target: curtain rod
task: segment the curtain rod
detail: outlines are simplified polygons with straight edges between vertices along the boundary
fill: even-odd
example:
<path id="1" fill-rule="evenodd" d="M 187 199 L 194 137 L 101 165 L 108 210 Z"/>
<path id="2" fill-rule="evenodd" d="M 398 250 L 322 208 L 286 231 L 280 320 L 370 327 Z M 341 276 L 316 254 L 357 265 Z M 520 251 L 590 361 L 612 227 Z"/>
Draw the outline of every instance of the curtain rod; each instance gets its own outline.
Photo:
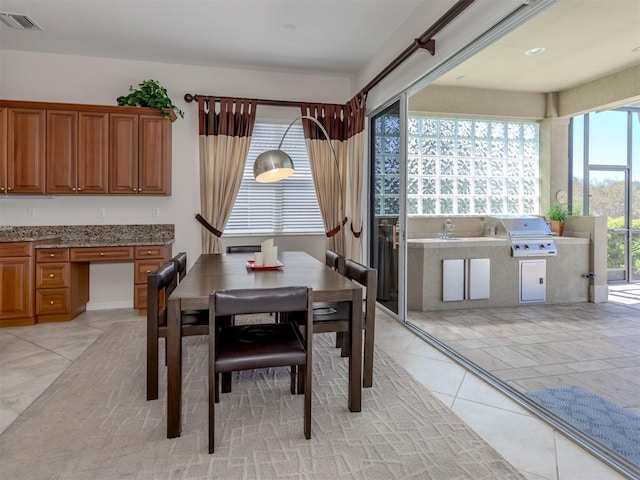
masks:
<path id="1" fill-rule="evenodd" d="M 453 6 L 408 47 L 367 84 L 362 90 L 365 95 L 376 86 L 393 71 L 414 53 L 421 49 L 425 49 L 431 53 L 431 55 L 435 55 L 435 41 L 432 37 L 443 29 L 456 18 L 469 6 L 476 0 L 458 0 Z M 314 102 L 303 102 L 279 100 L 254 99 L 257 104 L 274 106 L 295 107 L 299 107 Z M 194 95 L 188 93 L 184 95 L 184 100 L 188 103 L 198 100 L 200 95 Z M 208 100 L 216 96 L 203 96 Z"/>

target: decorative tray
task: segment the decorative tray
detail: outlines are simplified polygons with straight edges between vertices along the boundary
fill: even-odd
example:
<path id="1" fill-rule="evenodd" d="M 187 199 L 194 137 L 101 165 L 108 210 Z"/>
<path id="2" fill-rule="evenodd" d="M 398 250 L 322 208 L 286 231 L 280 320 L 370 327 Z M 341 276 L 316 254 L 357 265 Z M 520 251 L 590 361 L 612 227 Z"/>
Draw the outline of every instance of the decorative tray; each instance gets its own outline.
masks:
<path id="1" fill-rule="evenodd" d="M 273 270 L 278 269 L 283 267 L 284 266 L 278 259 L 276 265 L 272 266 L 255 266 L 254 264 L 254 260 L 247 260 L 246 262 L 247 266 L 254 270 Z"/>

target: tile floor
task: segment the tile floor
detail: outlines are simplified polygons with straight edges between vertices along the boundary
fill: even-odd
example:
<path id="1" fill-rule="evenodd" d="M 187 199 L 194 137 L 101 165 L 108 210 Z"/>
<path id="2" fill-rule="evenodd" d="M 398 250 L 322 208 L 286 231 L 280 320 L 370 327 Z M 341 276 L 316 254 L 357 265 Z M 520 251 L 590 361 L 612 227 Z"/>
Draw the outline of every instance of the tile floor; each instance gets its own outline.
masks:
<path id="1" fill-rule="evenodd" d="M 400 324 L 380 311 L 377 317 L 376 344 L 402 365 L 530 480 L 612 480 L 624 478 L 480 379 L 426 343 Z M 130 321 L 137 316 L 132 309 L 87 312 L 71 322 L 0 329 L 0 433 L 76 358 L 114 323 Z"/>

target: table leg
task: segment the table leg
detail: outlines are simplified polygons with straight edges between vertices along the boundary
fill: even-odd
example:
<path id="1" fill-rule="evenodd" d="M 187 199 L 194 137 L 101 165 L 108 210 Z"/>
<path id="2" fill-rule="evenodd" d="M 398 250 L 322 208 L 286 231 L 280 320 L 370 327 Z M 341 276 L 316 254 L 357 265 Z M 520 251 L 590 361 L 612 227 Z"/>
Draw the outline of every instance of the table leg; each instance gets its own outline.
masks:
<path id="1" fill-rule="evenodd" d="M 362 376 L 362 332 L 363 328 L 362 321 L 362 289 L 357 288 L 352 290 L 353 293 L 351 307 L 351 318 L 349 334 L 350 349 L 349 362 L 349 384 L 348 407 L 351 412 L 361 412 Z"/>
<path id="2" fill-rule="evenodd" d="M 167 438 L 172 438 L 179 437 L 181 432 L 181 397 L 182 377 L 181 373 L 182 361 L 180 317 L 181 319 L 180 302 L 178 299 L 173 299 L 169 298 L 167 305 L 167 358 L 168 362 L 167 369 Z"/>

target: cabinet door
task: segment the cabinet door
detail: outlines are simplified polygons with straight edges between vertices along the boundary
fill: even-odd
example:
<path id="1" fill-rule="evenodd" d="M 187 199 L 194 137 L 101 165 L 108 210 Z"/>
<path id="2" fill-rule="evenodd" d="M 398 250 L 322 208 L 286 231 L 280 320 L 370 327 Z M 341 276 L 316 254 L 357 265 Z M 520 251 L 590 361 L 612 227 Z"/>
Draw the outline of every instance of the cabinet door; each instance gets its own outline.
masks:
<path id="1" fill-rule="evenodd" d="M 7 163 L 8 143 L 7 120 L 7 108 L 0 107 L 0 194 L 6 193 L 7 185 Z"/>
<path id="2" fill-rule="evenodd" d="M 171 185 L 171 122 L 159 116 L 139 115 L 140 139 L 140 158 L 138 193 L 145 194 L 169 194 Z"/>
<path id="3" fill-rule="evenodd" d="M 31 257 L 9 257 L 0 259 L 0 306 L 0 320 L 5 319 L 17 319 L 33 316 L 33 302 L 32 261 Z"/>
<path id="4" fill-rule="evenodd" d="M 56 194 L 75 194 L 77 185 L 77 151 L 78 113 L 73 111 L 56 111 L 48 110 L 46 114 L 46 172 L 46 192 Z"/>
<path id="5" fill-rule="evenodd" d="M 77 192 L 81 194 L 107 194 L 109 178 L 109 113 L 79 112 L 78 168 L 78 187 Z"/>
<path id="6" fill-rule="evenodd" d="M 443 301 L 457 301 L 464 300 L 465 288 L 465 263 L 464 259 L 449 259 L 447 260 L 443 260 L 443 275 L 442 279 L 443 297 Z"/>
<path id="7" fill-rule="evenodd" d="M 45 157 L 46 119 L 45 110 L 34 109 L 10 108 L 8 112 L 8 148 L 7 171 L 7 193 L 45 193 Z"/>
<path id="8" fill-rule="evenodd" d="M 468 264 L 469 265 L 468 270 L 468 299 L 472 300 L 477 299 L 490 299 L 490 258 L 475 258 L 473 259 L 469 259 Z"/>
<path id="9" fill-rule="evenodd" d="M 539 260 L 520 260 L 520 303 L 525 303 L 542 302 L 546 301 L 546 261 L 543 259 Z"/>
<path id="10" fill-rule="evenodd" d="M 136 194 L 138 191 L 138 162 L 139 154 L 138 131 L 138 115 L 130 114 L 110 114 L 110 140 L 109 151 L 110 155 L 109 170 L 109 194 Z"/>

